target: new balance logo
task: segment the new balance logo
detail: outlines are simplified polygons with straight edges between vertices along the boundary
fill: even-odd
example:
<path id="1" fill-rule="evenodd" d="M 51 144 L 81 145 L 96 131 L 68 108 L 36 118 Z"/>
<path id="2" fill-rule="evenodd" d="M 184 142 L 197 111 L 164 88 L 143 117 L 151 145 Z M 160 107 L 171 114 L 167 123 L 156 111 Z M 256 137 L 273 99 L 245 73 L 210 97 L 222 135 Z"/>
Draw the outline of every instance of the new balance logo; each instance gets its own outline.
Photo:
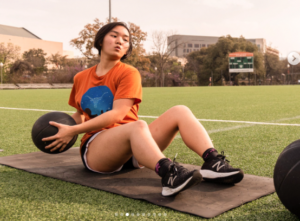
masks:
<path id="1" fill-rule="evenodd" d="M 169 176 L 168 184 L 169 186 L 170 182 L 172 187 L 175 180 L 177 177 L 176 175 L 174 178 L 170 177 Z"/>
<path id="2" fill-rule="evenodd" d="M 226 165 L 224 164 L 221 166 L 220 167 L 221 161 L 220 161 L 216 163 L 212 166 L 212 168 L 217 167 L 216 170 L 218 171 L 223 167 Z"/>

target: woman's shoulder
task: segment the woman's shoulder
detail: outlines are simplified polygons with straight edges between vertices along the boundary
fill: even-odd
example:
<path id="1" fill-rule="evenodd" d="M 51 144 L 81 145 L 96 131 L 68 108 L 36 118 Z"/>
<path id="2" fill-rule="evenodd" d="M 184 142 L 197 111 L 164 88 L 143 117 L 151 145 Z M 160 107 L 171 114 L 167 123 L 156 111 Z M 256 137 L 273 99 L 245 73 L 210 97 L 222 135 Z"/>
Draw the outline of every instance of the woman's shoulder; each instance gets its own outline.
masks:
<path id="1" fill-rule="evenodd" d="M 84 78 L 88 75 L 92 73 L 96 67 L 98 65 L 94 65 L 96 66 L 93 66 L 84 70 L 83 70 L 79 72 L 74 76 L 74 80 L 75 80 L 79 79 Z"/>
<path id="2" fill-rule="evenodd" d="M 120 68 L 121 68 L 123 72 L 139 72 L 138 69 L 137 70 L 134 66 L 121 62 L 120 63 Z"/>

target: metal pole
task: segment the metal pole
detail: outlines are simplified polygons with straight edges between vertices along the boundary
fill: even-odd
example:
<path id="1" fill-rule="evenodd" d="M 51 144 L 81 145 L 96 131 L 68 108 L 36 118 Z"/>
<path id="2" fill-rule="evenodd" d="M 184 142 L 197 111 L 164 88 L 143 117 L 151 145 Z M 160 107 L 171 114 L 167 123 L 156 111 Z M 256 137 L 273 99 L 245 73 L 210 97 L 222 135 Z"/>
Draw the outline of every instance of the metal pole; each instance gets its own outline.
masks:
<path id="1" fill-rule="evenodd" d="M 109 23 L 111 23 L 111 0 L 109 0 Z"/>

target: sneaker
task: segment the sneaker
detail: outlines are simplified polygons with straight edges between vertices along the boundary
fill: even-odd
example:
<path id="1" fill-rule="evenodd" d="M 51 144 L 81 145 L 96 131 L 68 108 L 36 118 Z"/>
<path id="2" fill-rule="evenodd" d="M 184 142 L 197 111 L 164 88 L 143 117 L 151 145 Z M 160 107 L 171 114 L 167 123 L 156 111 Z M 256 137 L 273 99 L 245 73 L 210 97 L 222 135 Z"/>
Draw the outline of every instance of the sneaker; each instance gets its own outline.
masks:
<path id="1" fill-rule="evenodd" d="M 241 169 L 232 167 L 227 163 L 231 162 L 224 158 L 226 157 L 223 151 L 219 154 L 216 157 L 209 160 L 203 164 L 200 170 L 201 175 L 202 175 L 204 180 L 219 183 L 228 184 L 232 184 L 240 182 L 243 179 L 244 175 L 243 171 Z"/>
<path id="2" fill-rule="evenodd" d="M 201 182 L 202 178 L 202 177 L 199 171 L 197 170 L 190 171 L 177 163 L 178 162 L 175 162 L 176 155 L 172 163 L 169 167 L 169 170 L 167 174 L 162 178 L 162 195 L 165 196 L 170 196 L 175 195 L 180 192 L 193 186 Z"/>

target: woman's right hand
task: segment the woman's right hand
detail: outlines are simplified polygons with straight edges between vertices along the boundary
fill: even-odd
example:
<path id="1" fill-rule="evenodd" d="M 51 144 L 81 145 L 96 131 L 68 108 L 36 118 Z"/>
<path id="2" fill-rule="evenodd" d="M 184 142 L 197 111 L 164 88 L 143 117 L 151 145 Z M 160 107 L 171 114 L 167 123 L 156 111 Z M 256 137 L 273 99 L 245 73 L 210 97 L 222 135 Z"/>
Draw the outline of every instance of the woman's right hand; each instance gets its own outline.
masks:
<path id="1" fill-rule="evenodd" d="M 57 122 L 50 121 L 49 124 L 58 128 L 58 133 L 53 136 L 41 139 L 43 140 L 41 141 L 50 141 L 54 140 L 52 143 L 45 147 L 45 149 L 51 149 L 50 151 L 52 152 L 60 148 L 60 150 L 58 151 L 62 152 L 68 144 L 73 138 L 76 134 L 73 129 L 73 126 L 66 125 L 57 123 Z"/>

